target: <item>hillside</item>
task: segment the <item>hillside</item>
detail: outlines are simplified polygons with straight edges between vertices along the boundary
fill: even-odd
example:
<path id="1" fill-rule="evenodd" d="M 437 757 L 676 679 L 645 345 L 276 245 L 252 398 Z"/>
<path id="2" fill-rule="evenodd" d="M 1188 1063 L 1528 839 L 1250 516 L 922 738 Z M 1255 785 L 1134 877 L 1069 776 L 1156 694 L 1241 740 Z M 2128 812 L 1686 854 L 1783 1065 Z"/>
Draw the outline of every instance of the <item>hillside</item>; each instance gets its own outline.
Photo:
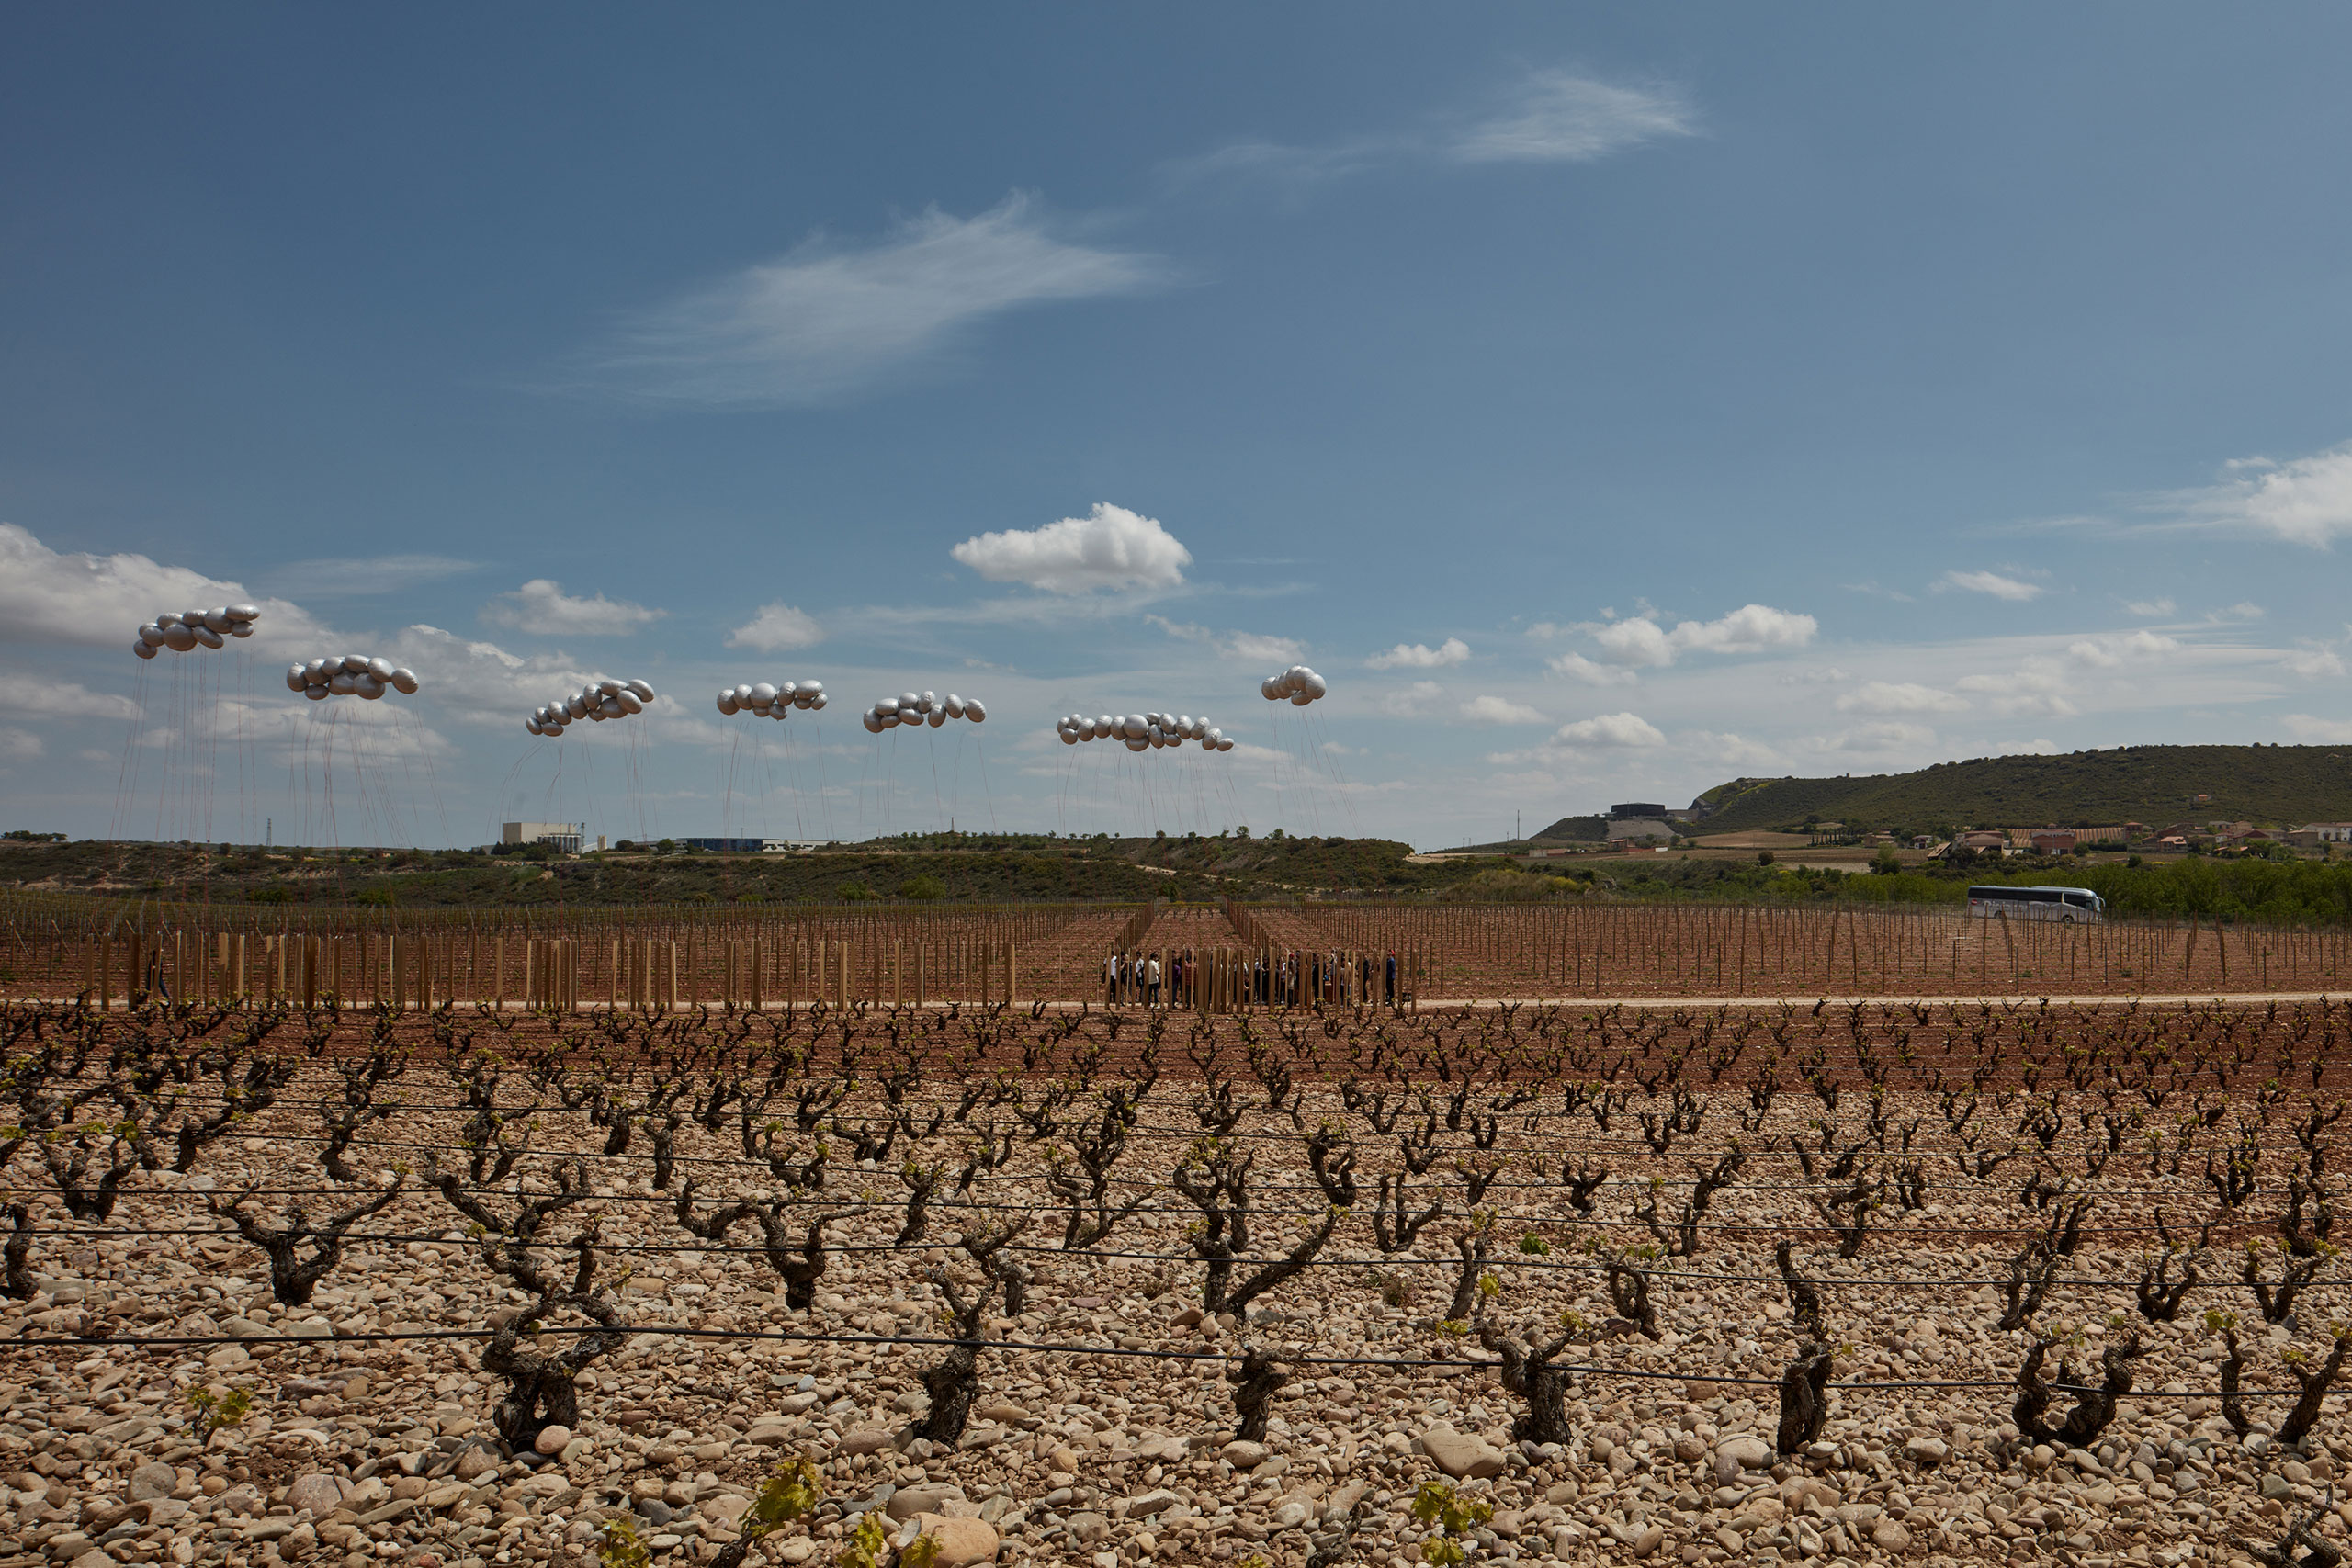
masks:
<path id="1" fill-rule="evenodd" d="M 2248 820 L 2266 827 L 2352 818 L 2352 746 L 2137 746 L 2061 755 L 1976 759 L 1900 774 L 1829 778 L 1742 779 L 1717 787 L 1700 798 L 1719 807 L 1698 830 L 1705 834 L 1770 829 L 1801 829 L 1808 817 L 1869 828 L 1906 828 L 1918 831 L 1962 826 L 2107 825 L 2135 819 L 2154 827 L 2178 820 Z"/>
<path id="2" fill-rule="evenodd" d="M 1540 840 L 1557 842 L 1600 842 L 1605 837 L 1608 818 L 1602 815 L 1566 817 L 1540 830 L 1533 838 Z"/>
<path id="3" fill-rule="evenodd" d="M 1330 894 L 1435 893 L 1478 873 L 1474 860 L 1408 864 L 1409 845 L 1385 840 L 1280 837 L 1067 838 L 961 834 L 891 840 L 806 855 L 663 853 L 615 851 L 568 859 L 535 850 L 496 856 L 464 851 L 299 851 L 97 840 L 0 846 L 0 886 L 54 892 L 269 905 L 366 903 L 394 908 L 513 908 L 578 905 L 864 901 L 867 899 L 962 902 L 1273 899 Z"/>

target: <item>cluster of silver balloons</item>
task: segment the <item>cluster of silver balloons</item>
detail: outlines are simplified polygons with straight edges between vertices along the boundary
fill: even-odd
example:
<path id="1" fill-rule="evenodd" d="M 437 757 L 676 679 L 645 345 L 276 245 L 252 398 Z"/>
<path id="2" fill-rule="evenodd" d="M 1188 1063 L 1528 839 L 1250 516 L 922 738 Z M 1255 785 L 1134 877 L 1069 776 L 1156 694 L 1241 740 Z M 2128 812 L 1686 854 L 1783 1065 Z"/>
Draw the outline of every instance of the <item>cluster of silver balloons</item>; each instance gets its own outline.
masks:
<path id="1" fill-rule="evenodd" d="M 560 736 L 569 723 L 583 718 L 599 722 L 640 713 L 655 698 L 655 690 L 642 680 L 599 678 L 566 698 L 536 710 L 524 723 L 529 732 L 552 738 Z"/>
<path id="2" fill-rule="evenodd" d="M 1090 718 L 1082 715 L 1068 716 L 1057 721 L 1057 729 L 1065 745 L 1102 739 L 1119 739 L 1132 751 L 1178 746 L 1187 739 L 1198 742 L 1204 750 L 1230 751 L 1236 743 L 1202 716 L 1148 713 L 1136 715 L 1104 716 Z"/>
<path id="3" fill-rule="evenodd" d="M 724 716 L 748 711 L 781 721 L 792 709 L 811 710 L 823 708 L 829 701 L 820 680 L 784 682 L 780 685 L 763 682 L 738 685 L 719 691 L 717 697 L 717 709 Z"/>
<path id="4" fill-rule="evenodd" d="M 413 695 L 421 688 L 417 676 L 408 667 L 393 665 L 389 660 L 351 653 L 289 665 L 285 678 L 288 689 L 316 702 L 331 695 L 356 695 L 368 700 L 379 699 L 389 690 Z"/>
<path id="5" fill-rule="evenodd" d="M 1261 694 L 1269 701 L 1289 700 L 1294 705 L 1305 706 L 1324 696 L 1328 691 L 1328 683 L 1322 676 L 1304 665 L 1295 665 L 1279 674 L 1266 678 L 1261 683 Z"/>
<path id="6" fill-rule="evenodd" d="M 943 702 L 930 690 L 918 694 L 910 692 L 878 700 L 862 717 L 866 731 L 877 734 L 894 726 L 927 724 L 935 728 L 950 718 L 963 718 L 977 723 L 986 720 L 985 705 L 978 699 L 967 699 L 950 692 Z"/>
<path id="7" fill-rule="evenodd" d="M 140 627 L 131 649 L 140 659 L 153 660 L 163 648 L 184 653 L 200 646 L 215 649 L 222 648 L 227 637 L 249 637 L 262 611 L 251 604 L 240 604 L 209 609 L 163 613 Z"/>

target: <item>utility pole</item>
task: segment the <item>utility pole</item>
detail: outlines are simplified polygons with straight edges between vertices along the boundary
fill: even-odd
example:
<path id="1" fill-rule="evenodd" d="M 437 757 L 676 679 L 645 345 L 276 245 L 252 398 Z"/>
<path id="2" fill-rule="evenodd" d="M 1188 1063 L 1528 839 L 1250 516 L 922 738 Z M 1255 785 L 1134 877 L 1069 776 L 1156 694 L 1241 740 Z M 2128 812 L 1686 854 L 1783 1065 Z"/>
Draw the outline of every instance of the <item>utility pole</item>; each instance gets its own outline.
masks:
<path id="1" fill-rule="evenodd" d="M 266 850 L 271 847 L 274 835 L 274 818 L 266 818 L 266 834 L 265 846 Z"/>

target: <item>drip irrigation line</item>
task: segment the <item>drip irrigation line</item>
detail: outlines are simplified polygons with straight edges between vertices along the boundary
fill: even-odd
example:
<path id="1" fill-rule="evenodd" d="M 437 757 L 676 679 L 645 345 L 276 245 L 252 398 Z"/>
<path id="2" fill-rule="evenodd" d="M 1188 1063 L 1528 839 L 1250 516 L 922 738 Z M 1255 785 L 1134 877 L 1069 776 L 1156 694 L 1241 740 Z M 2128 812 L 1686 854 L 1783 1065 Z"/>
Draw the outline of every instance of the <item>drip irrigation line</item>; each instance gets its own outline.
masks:
<path id="1" fill-rule="evenodd" d="M 1234 1360 L 1235 1353 L 1218 1349 L 1176 1350 L 1076 1344 L 912 1336 L 831 1335 L 784 1330 L 711 1329 L 668 1325 L 578 1325 L 551 1329 L 547 1332 L 590 1334 L 600 1332 L 742 1341 L 952 1348 L 961 1347 L 1018 1353 L 1196 1362 Z M 107 1346 L 124 1348 L 267 1344 L 300 1345 L 489 1339 L 501 1330 L 483 1329 L 338 1334 L 332 1336 L 197 1336 L 19 1337 L 13 1343 L 28 1348 Z M 1501 1359 L 1302 1355 L 1274 1357 L 1281 1365 L 1377 1368 L 1398 1371 L 1439 1368 L 1475 1372 L 1501 1369 Z M 1583 1364 L 1554 1364 L 1553 1371 L 1592 1378 L 1778 1388 L 1782 1380 L 1684 1371 L 1656 1371 Z M 2016 1389 L 2015 1380 L 1903 1380 L 1828 1382 L 1827 1391 Z M 2132 1391 L 2132 1399 L 2189 1399 L 2231 1397 L 2227 1391 Z M 2299 1390 L 2248 1388 L 2236 1391 L 2235 1397 L 2298 1397 Z M 2097 1394 L 2101 1390 L 2088 1385 L 2052 1382 L 2053 1392 Z"/>

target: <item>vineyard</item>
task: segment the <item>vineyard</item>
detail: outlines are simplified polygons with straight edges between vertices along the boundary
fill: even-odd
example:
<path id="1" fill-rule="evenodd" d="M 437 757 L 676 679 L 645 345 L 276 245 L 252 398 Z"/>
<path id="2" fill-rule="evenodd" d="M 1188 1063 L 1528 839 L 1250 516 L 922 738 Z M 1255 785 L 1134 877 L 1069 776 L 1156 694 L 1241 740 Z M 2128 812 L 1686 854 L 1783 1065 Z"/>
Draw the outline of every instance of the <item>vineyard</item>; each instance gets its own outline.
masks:
<path id="1" fill-rule="evenodd" d="M 1328 1003 L 1429 1004 L 1506 1000 L 1908 997 L 2316 995 L 2351 987 L 2352 932 L 2185 919 L 2086 924 L 1973 919 L 1946 910 L 1685 905 L 1408 907 L 1368 902 L 1294 905 L 1031 904 L 933 908 L 807 906 L 780 912 L 645 908 L 404 912 L 329 908 L 289 913 L 232 906 L 101 904 L 74 897 L 20 895 L 0 902 L 0 983 L 10 994 L 119 1006 L 141 997 L 244 1006 L 375 1003 L 429 1008 L 444 1001 L 521 1007 L 753 1010 L 809 1004 L 1093 1003 L 1106 1000 L 1105 963 L 1115 953 L 1154 957 L 1172 979 L 1162 1001 L 1224 1013 Z M 1325 978 L 1311 996 L 1267 977 L 1308 960 Z M 1200 983 L 1176 983 L 1189 964 Z"/>
<path id="2" fill-rule="evenodd" d="M 795 1002 L 734 1007 L 349 1005 L 17 1002 L 0 1014 L 8 1054 L 6 1416 L 0 1454 L 15 1505 L 12 1562 L 229 1563 L 851 1562 L 1316 1563 L 1495 1561 L 2334 1562 L 2347 1309 L 2332 1233 L 2351 1008 L 2328 998 L 2176 1004 L 1906 1001 L 1176 1009 Z M 1312 928 L 1336 949 L 1369 937 L 1334 924 Z"/>

